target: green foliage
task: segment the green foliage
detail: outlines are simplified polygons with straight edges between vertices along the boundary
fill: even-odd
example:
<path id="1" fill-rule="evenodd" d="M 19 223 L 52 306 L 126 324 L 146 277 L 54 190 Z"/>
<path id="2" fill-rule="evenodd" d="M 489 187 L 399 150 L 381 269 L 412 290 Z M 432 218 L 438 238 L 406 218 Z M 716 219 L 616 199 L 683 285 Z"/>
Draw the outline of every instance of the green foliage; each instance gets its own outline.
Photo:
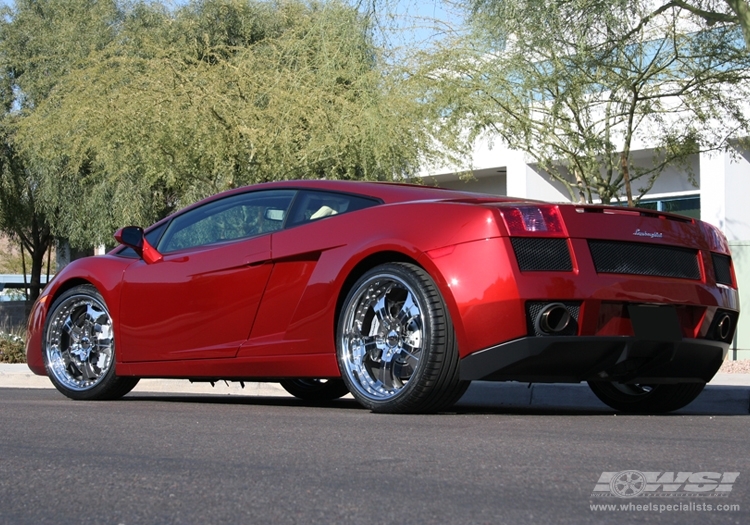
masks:
<path id="1" fill-rule="evenodd" d="M 90 21 L 92 39 L 54 61 L 54 83 L 45 83 L 28 76 L 32 92 L 43 94 L 16 124 L 16 142 L 37 177 L 39 198 L 52 220 L 54 233 L 80 245 L 104 242 L 120 224 L 146 224 L 202 197 L 240 185 L 281 179 L 310 178 L 387 180 L 408 178 L 422 159 L 431 157 L 431 137 L 422 126 L 420 105 L 400 81 L 383 68 L 364 17 L 341 2 L 201 0 L 172 11 L 158 3 L 106 4 L 100 21 Z M 45 42 L 65 37 L 81 23 L 79 11 L 48 0 L 48 8 L 71 14 L 69 23 L 59 20 L 57 33 L 45 36 Z M 29 52 L 32 63 L 48 53 L 41 49 Z M 18 75 L 16 83 L 26 93 L 23 75 Z M 19 14 L 8 25 L 27 22 Z M 28 27 L 44 27 L 39 20 Z"/>
<path id="2" fill-rule="evenodd" d="M 648 190 L 667 164 L 685 163 L 697 152 L 727 147 L 727 139 L 750 129 L 745 108 L 749 93 L 750 56 L 735 25 L 708 26 L 706 21 L 677 6 L 651 11 L 652 3 L 640 0 L 574 0 L 566 3 L 552 0 L 478 0 L 472 3 L 471 33 L 448 44 L 428 57 L 422 57 L 417 72 L 426 84 L 432 104 L 446 109 L 440 124 L 455 131 L 467 130 L 470 139 L 492 130 L 511 148 L 525 151 L 539 167 L 565 186 L 574 200 L 587 201 L 627 200 L 631 205 Z M 656 144 L 656 153 L 649 166 L 633 162 L 632 151 L 639 143 Z"/>
<path id="3" fill-rule="evenodd" d="M 13 122 L 13 118 L 7 116 L 0 120 L 0 200 L 0 229 L 11 241 L 18 242 L 24 251 L 30 255 L 29 261 L 22 260 L 21 268 L 23 273 L 29 272 L 31 276 L 30 283 L 30 300 L 35 300 L 40 291 L 40 283 L 43 261 L 52 241 L 50 226 L 44 213 L 39 205 L 39 187 L 33 173 L 28 170 L 21 156 L 16 152 L 13 132 L 9 130 Z"/>
<path id="4" fill-rule="evenodd" d="M 11 92 L 6 89 L 4 102 L 8 111 L 13 103 L 26 110 L 32 110 L 34 105 L 45 98 L 56 85 L 61 76 L 72 71 L 80 61 L 85 60 L 94 50 L 103 48 L 112 40 L 120 17 L 115 1 L 83 0 L 16 0 L 14 8 L 4 7 L 0 28 L 2 56 L 6 86 L 21 88 L 22 92 Z"/>
<path id="5" fill-rule="evenodd" d="M 27 271 L 31 274 L 29 299 L 33 301 L 39 294 L 43 260 L 52 241 L 52 225 L 60 217 L 61 207 L 44 202 L 42 179 L 44 174 L 52 171 L 23 150 L 23 144 L 19 142 L 18 127 L 56 87 L 58 79 L 74 70 L 77 64 L 94 50 L 102 48 L 112 37 L 118 18 L 115 3 L 90 0 L 16 0 L 14 8 L 3 7 L 0 13 L 0 93 L 4 110 L 0 116 L 0 229 L 14 240 L 19 242 L 30 255 Z"/>

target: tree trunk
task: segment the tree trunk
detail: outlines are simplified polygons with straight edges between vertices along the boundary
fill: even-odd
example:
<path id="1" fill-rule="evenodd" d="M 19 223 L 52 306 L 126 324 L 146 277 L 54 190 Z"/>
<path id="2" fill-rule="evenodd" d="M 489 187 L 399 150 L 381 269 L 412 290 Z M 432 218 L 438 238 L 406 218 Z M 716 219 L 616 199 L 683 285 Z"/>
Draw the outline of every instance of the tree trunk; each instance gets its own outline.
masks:
<path id="1" fill-rule="evenodd" d="M 630 208 L 634 206 L 629 170 L 628 156 L 627 152 L 623 151 L 620 156 L 621 167 L 627 199 L 627 203 Z"/>
<path id="2" fill-rule="evenodd" d="M 29 294 L 26 303 L 26 315 L 30 314 L 31 307 L 39 296 L 42 288 L 41 283 L 41 277 L 44 265 L 44 258 L 47 251 L 45 246 L 45 249 L 36 249 L 31 254 L 31 269 L 29 287 Z"/>
<path id="3" fill-rule="evenodd" d="M 737 16 L 738 21 L 743 33 L 746 45 L 750 48 L 750 7 L 746 0 L 725 0 L 727 3 Z"/>
<path id="4" fill-rule="evenodd" d="M 30 236 L 26 238 L 25 247 L 31 257 L 30 280 L 28 284 L 28 293 L 25 308 L 27 316 L 30 314 L 32 306 L 39 296 L 42 289 L 41 277 L 44 269 L 44 259 L 47 253 L 52 240 L 49 232 L 49 228 L 45 226 L 41 228 L 37 227 L 37 223 L 35 219 Z M 26 274 L 26 269 L 24 263 L 24 274 Z"/>

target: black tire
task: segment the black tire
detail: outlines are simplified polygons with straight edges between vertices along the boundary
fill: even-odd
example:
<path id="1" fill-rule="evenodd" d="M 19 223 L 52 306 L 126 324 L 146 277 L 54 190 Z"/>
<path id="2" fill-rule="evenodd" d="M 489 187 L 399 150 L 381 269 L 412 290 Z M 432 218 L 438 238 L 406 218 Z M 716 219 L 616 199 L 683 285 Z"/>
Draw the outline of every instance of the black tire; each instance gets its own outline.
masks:
<path id="1" fill-rule="evenodd" d="M 290 394 L 300 399 L 317 402 L 335 400 L 349 393 L 348 389 L 343 381 L 339 379 L 322 379 L 298 378 L 296 379 L 287 379 L 280 382 L 281 386 Z"/>
<path id="2" fill-rule="evenodd" d="M 628 413 L 657 414 L 674 411 L 684 407 L 693 401 L 702 391 L 705 387 L 705 383 L 689 383 L 646 385 L 634 385 L 619 383 L 589 381 L 589 385 L 594 394 L 603 402 L 616 410 Z"/>
<path id="3" fill-rule="evenodd" d="M 388 263 L 370 269 L 354 284 L 343 303 L 339 316 L 336 335 L 337 357 L 342 378 L 349 390 L 358 402 L 372 411 L 386 413 L 431 413 L 445 409 L 457 401 L 466 390 L 469 382 L 459 380 L 459 354 L 453 326 L 442 296 L 429 274 L 416 265 L 405 263 Z"/>
<path id="4" fill-rule="evenodd" d="M 115 375 L 115 348 L 111 317 L 104 300 L 93 285 L 79 285 L 61 294 L 50 307 L 45 324 L 42 343 L 42 354 L 48 377 L 60 392 L 71 399 L 80 400 L 109 400 L 121 398 L 133 389 L 140 379 L 135 377 L 119 377 Z"/>

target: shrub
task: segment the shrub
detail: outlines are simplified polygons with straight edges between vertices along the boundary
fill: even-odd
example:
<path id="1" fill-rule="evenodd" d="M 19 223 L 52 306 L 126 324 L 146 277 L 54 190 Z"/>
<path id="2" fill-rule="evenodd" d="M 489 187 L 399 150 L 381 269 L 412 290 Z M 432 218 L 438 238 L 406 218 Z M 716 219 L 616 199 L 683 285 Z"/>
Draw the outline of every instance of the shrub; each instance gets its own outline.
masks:
<path id="1" fill-rule="evenodd" d="M 4 331 L 0 331 L 0 362 L 7 363 L 26 363 L 25 344 L 24 339 L 18 335 Z"/>

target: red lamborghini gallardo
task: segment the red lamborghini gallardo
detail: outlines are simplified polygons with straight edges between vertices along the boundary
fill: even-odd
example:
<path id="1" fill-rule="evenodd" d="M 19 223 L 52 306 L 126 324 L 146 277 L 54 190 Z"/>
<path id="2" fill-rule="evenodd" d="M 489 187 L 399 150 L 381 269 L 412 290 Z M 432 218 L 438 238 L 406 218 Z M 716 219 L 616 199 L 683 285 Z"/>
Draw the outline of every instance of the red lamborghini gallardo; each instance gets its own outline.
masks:
<path id="1" fill-rule="evenodd" d="M 328 181 L 301 181 L 263 184 L 225 192 L 191 206 L 145 229 L 129 225 L 114 234 L 121 245 L 106 255 L 77 260 L 58 273 L 36 303 L 29 321 L 27 360 L 34 373 L 46 375 L 63 394 L 74 399 L 112 399 L 126 395 L 143 377 L 184 378 L 200 381 L 279 381 L 292 395 L 311 400 L 333 399 L 350 392 L 359 403 L 376 412 L 435 412 L 460 399 L 470 381 L 587 382 L 601 400 L 616 410 L 653 413 L 676 410 L 691 402 L 721 366 L 740 315 L 736 280 L 726 239 L 716 228 L 700 221 L 668 213 L 609 206 L 546 203 L 400 184 Z"/>

